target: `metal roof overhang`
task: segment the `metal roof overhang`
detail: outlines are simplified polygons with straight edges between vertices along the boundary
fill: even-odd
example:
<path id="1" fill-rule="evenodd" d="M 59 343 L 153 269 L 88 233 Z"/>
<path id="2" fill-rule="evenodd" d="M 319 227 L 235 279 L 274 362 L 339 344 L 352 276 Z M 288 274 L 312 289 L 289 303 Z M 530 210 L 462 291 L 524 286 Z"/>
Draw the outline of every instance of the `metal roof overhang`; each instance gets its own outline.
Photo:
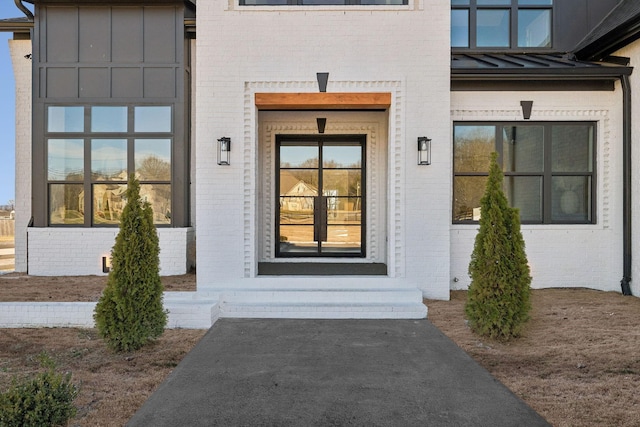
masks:
<path id="1" fill-rule="evenodd" d="M 451 75 L 451 89 L 455 91 L 468 90 L 600 90 L 613 90 L 615 82 L 619 80 L 622 75 L 631 75 L 633 68 L 617 64 L 584 62 L 561 56 L 520 54 L 499 55 L 487 54 L 474 55 L 470 54 L 458 55 L 453 54 L 452 58 Z"/>
<path id="2" fill-rule="evenodd" d="M 33 21 L 30 21 L 25 18 L 15 18 L 13 19 L 4 19 L 0 20 L 0 32 L 26 33 L 30 33 L 30 32 L 34 25 Z"/>

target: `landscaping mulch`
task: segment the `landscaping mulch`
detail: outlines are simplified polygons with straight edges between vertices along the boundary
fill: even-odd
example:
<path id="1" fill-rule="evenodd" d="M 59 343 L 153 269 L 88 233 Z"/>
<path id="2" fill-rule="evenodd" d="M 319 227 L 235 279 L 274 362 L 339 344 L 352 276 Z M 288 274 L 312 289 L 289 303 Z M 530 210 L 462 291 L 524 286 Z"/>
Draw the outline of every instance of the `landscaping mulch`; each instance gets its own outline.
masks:
<path id="1" fill-rule="evenodd" d="M 464 318 L 465 291 L 452 291 L 450 301 L 424 300 L 429 309 L 428 319 L 503 383 L 555 426 L 640 426 L 640 298 L 622 296 L 618 293 L 579 289 L 533 290 L 531 319 L 520 338 L 504 343 L 481 338 L 471 333 Z M 14 375 L 27 375 L 38 370 L 38 354 L 44 350 L 54 359 L 60 370 L 72 372 L 73 379 L 81 388 L 75 403 L 79 413 L 69 424 L 73 426 L 122 426 L 127 421 L 206 332 L 202 330 L 168 330 L 155 342 L 134 353 L 118 354 L 109 351 L 94 329 L 41 328 L 37 329 L 0 329 L 0 390 L 6 389 Z M 37 277 L 12 273 L 0 275 L 0 301 L 97 301 L 106 283 L 106 276 L 56 277 Z M 162 278 L 166 290 L 195 291 L 195 274 Z"/>

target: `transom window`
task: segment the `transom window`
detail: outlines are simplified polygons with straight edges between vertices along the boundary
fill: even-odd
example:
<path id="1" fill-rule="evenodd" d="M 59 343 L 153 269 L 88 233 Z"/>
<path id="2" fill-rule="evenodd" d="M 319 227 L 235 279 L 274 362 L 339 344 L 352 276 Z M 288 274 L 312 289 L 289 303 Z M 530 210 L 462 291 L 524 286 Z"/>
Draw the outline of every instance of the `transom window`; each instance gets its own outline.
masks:
<path id="1" fill-rule="evenodd" d="M 244 6 L 311 6 L 334 5 L 342 6 L 355 5 L 407 5 L 409 0 L 239 0 L 239 5 Z"/>
<path id="2" fill-rule="evenodd" d="M 490 48 L 552 48 L 552 14 L 553 0 L 451 0 L 451 47 L 479 49 Z"/>
<path id="3" fill-rule="evenodd" d="M 140 197 L 151 204 L 156 225 L 171 224 L 171 183 L 173 132 L 171 106 L 49 106 L 46 111 L 46 146 L 48 206 L 48 225 L 66 225 L 85 226 L 118 225 L 124 205 L 128 176 L 133 172 L 140 181 Z"/>
<path id="4" fill-rule="evenodd" d="M 476 222 L 481 216 L 480 201 L 484 193 L 490 162 L 490 154 L 495 151 L 504 174 L 504 190 L 511 206 L 519 208 L 522 223 L 595 223 L 595 124 L 590 122 L 498 123 L 478 123 L 460 122 L 454 124 L 454 170 L 453 223 Z"/>

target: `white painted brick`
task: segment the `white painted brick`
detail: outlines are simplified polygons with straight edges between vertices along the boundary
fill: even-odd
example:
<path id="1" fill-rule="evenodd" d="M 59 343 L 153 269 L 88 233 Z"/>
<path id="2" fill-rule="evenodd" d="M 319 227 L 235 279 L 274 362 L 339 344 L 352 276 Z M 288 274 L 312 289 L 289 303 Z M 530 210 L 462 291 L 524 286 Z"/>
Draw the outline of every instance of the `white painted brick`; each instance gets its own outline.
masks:
<path id="1" fill-rule="evenodd" d="M 27 272 L 27 234 L 26 229 L 31 217 L 31 193 L 32 173 L 31 162 L 31 142 L 32 82 L 31 61 L 24 56 L 33 53 L 30 40 L 9 40 L 9 46 L 15 83 L 15 147 L 15 209 L 16 213 L 15 232 L 15 270 L 21 272 Z"/>
<path id="2" fill-rule="evenodd" d="M 40 276 L 95 275 L 103 275 L 102 268 L 102 257 L 110 255 L 118 230 L 117 228 L 28 228 L 29 258 L 29 274 Z M 194 236 L 192 228 L 157 228 L 160 244 L 160 274 L 164 276 L 186 274 L 189 264 L 187 257 L 188 247 Z"/>
<path id="3" fill-rule="evenodd" d="M 196 102 L 196 158 L 200 160 L 196 168 L 196 214 L 198 226 L 198 272 L 208 282 L 252 278 L 255 274 L 257 246 L 261 244 L 256 227 L 258 213 L 253 204 L 247 206 L 245 196 L 255 197 L 261 177 L 249 175 L 250 184 L 245 186 L 246 173 L 256 172 L 255 157 L 243 157 L 253 149 L 251 145 L 243 145 L 245 134 L 252 145 L 258 138 L 252 123 L 247 126 L 244 115 L 253 113 L 252 98 L 246 104 L 244 82 L 265 82 L 258 91 L 277 92 L 298 92 L 317 91 L 316 72 L 330 72 L 328 91 L 388 91 L 383 82 L 399 82 L 397 105 L 403 109 L 398 116 L 391 112 L 389 134 L 407 162 L 401 174 L 402 185 L 392 187 L 399 194 L 391 199 L 401 205 L 402 229 L 397 232 L 403 238 L 400 258 L 396 264 L 393 238 L 385 249 L 392 276 L 410 278 L 414 284 L 421 283 L 426 269 L 432 273 L 428 283 L 421 285 L 434 295 L 448 295 L 448 271 L 437 266 L 448 263 L 449 235 L 437 230 L 449 228 L 448 215 L 437 215 L 424 222 L 424 206 L 449 206 L 450 166 L 447 153 L 443 153 L 430 168 L 417 168 L 413 150 L 403 154 L 405 144 L 412 148 L 416 137 L 428 132 L 434 140 L 447 141 L 449 137 L 449 3 L 436 1 L 416 8 L 412 6 L 396 8 L 350 8 L 346 12 L 344 7 L 310 8 L 278 8 L 276 13 L 232 6 L 222 9 L 205 6 L 198 9 L 199 27 L 196 64 L 197 74 L 196 93 L 210 93 L 216 96 L 198 96 Z M 216 158 L 210 135 L 231 135 L 233 145 L 231 167 L 222 168 L 207 160 Z M 432 257 L 424 251 L 424 240 L 430 241 Z M 388 174 L 393 175 L 395 165 L 390 161 Z M 242 216 L 245 211 L 251 212 L 248 223 Z M 389 234 L 396 234 L 395 228 L 388 222 Z M 251 240 L 245 243 L 246 226 Z M 403 253 L 414 254 L 403 260 Z"/>
<path id="4" fill-rule="evenodd" d="M 233 2 L 207 2 L 198 6 L 198 37 L 194 42 L 192 138 L 192 222 L 198 226 L 198 289 L 227 286 L 240 288 L 268 282 L 256 277 L 262 237 L 259 201 L 263 176 L 259 176 L 260 125 L 252 97 L 255 92 L 317 92 L 316 72 L 330 72 L 328 92 L 388 91 L 394 96 L 383 131 L 387 143 L 380 162 L 386 166 L 385 191 L 378 202 L 384 214 L 375 226 L 383 229 L 380 253 L 390 270 L 388 281 L 402 280 L 405 285 L 419 288 L 425 297 L 448 299 L 449 290 L 468 287 L 467 267 L 477 227 L 451 225 L 452 170 L 451 129 L 453 120 L 522 120 L 519 101 L 524 98 L 534 100 L 532 120 L 592 120 L 598 123 L 597 225 L 589 226 L 522 226 L 535 287 L 586 286 L 606 290 L 616 290 L 622 274 L 621 173 L 621 91 L 568 93 L 556 92 L 450 92 L 449 2 L 411 2 L 407 7 L 294 7 L 262 8 L 240 7 Z M 12 42 L 12 56 L 21 91 L 16 100 L 17 114 L 17 214 L 16 269 L 24 271 L 29 258 L 29 273 L 40 275 L 101 274 L 100 259 L 112 249 L 115 229 L 28 229 L 28 254 L 26 224 L 30 215 L 31 181 L 30 64 L 22 57 L 31 50 L 29 42 Z M 160 229 L 162 275 L 181 274 L 192 266 L 195 255 L 195 232 L 194 228 Z M 412 310 L 411 306 L 377 310 L 366 306 L 285 306 L 262 304 L 251 309 L 264 313 L 312 316 L 316 313 L 349 315 L 354 312 L 374 316 L 382 311 L 397 317 Z M 433 139 L 433 164 L 423 168 L 415 165 L 415 137 L 425 135 Z M 215 139 L 224 135 L 232 138 L 231 167 L 216 165 Z M 219 308 L 199 307 L 185 324 L 223 316 Z M 620 53 L 640 64 L 640 41 Z M 180 302 L 172 302 L 175 316 L 188 314 Z M 634 123 L 634 147 L 640 143 L 640 123 Z M 634 175 L 634 199 L 640 197 L 640 178 Z M 640 76 L 632 75 L 634 93 L 640 93 Z M 336 278 L 314 278 L 322 286 L 330 286 Z M 640 275 L 640 257 L 634 257 L 634 276 Z M 370 278 L 351 278 L 352 283 L 369 284 Z M 634 242 L 640 242 L 640 227 L 634 227 Z M 634 97 L 634 111 L 640 111 L 640 97 Z M 634 150 L 634 164 L 640 163 L 640 150 Z M 233 313 L 245 313 L 241 308 L 227 307 Z M 633 284 L 635 293 L 640 292 L 640 285 Z"/>
<path id="5" fill-rule="evenodd" d="M 513 93 L 505 92 L 452 92 L 452 120 L 498 121 L 503 120 L 523 121 L 519 100 L 526 98 L 534 101 L 531 120 L 550 121 L 597 121 L 597 223 L 593 225 L 523 225 L 522 230 L 531 271 L 533 288 L 566 287 L 587 287 L 610 291 L 619 291 L 622 274 L 622 224 L 621 219 L 622 197 L 622 155 L 608 156 L 609 151 L 621 153 L 621 105 L 619 92 L 581 92 L 579 97 L 572 93 L 554 92 Z M 451 254 L 450 273 L 452 289 L 465 289 L 469 284 L 468 267 L 478 225 L 452 225 L 451 230 Z"/>

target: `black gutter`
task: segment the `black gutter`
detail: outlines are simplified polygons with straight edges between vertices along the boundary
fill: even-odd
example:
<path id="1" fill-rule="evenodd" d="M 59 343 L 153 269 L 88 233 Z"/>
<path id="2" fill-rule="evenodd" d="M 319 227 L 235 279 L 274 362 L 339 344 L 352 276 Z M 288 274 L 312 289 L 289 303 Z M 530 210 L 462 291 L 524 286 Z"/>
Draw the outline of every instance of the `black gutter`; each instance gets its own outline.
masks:
<path id="1" fill-rule="evenodd" d="M 29 21 L 33 21 L 34 20 L 34 16 L 31 11 L 22 4 L 22 0 L 14 0 L 16 5 L 25 15 Z"/>
<path id="2" fill-rule="evenodd" d="M 527 67 L 519 68 L 451 68 L 451 80 L 521 80 L 525 81 L 534 80 L 608 80 L 615 81 L 619 79 L 621 75 L 629 75 L 633 72 L 633 67 L 611 66 L 604 66 L 600 67 L 562 68 L 531 68 Z"/>
<path id="3" fill-rule="evenodd" d="M 623 295 L 631 296 L 632 294 L 630 285 L 632 268 L 632 221 L 631 208 L 632 194 L 631 190 L 632 182 L 631 176 L 632 170 L 631 152 L 632 144 L 632 139 L 631 122 L 632 118 L 631 87 L 629 79 L 629 75 L 621 75 L 620 78 L 622 86 L 623 96 L 623 277 L 620 283 Z"/>

